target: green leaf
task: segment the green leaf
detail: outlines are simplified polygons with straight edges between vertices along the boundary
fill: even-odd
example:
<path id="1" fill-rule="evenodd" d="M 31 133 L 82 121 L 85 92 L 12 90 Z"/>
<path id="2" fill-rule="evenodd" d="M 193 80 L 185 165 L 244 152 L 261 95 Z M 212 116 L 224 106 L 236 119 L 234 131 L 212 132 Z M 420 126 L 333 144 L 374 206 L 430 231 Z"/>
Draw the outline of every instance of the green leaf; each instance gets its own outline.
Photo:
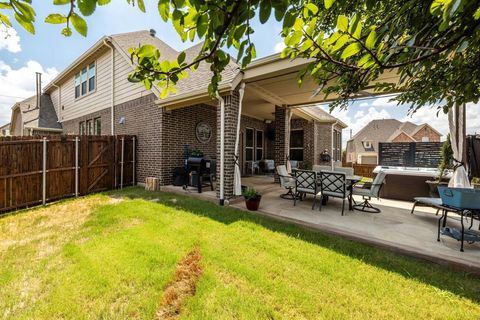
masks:
<path id="1" fill-rule="evenodd" d="M 337 28 L 341 31 L 346 32 L 348 28 L 348 18 L 344 15 L 339 15 L 337 19 Z"/>
<path id="2" fill-rule="evenodd" d="M 17 22 L 27 31 L 32 34 L 35 34 L 35 28 L 32 22 L 28 20 L 24 19 L 26 18 L 22 16 L 16 13 L 15 12 L 14 16 Z"/>
<path id="3" fill-rule="evenodd" d="M 365 45 L 367 49 L 372 50 L 375 46 L 375 45 L 377 38 L 376 30 L 373 28 L 370 32 L 366 40 Z"/>
<path id="4" fill-rule="evenodd" d="M 332 53 L 333 53 L 339 50 L 344 47 L 344 46 L 348 41 L 351 38 L 346 34 L 344 34 L 336 41 L 334 47 L 332 49 Z"/>
<path id="5" fill-rule="evenodd" d="M 204 36 L 207 31 L 209 26 L 208 16 L 207 14 L 203 14 L 199 16 L 197 22 L 197 33 L 200 38 Z"/>
<path id="6" fill-rule="evenodd" d="M 77 3 L 77 5 L 82 15 L 87 16 L 91 15 L 95 10 L 96 8 L 96 0 L 78 0 Z"/>
<path id="7" fill-rule="evenodd" d="M 70 4 L 70 0 L 53 0 L 53 4 L 56 5 L 61 5 Z"/>
<path id="8" fill-rule="evenodd" d="M 312 15 L 316 15 L 317 14 L 319 9 L 318 8 L 314 3 L 308 3 L 306 6 L 308 9 L 309 10 L 314 14 Z"/>
<path id="9" fill-rule="evenodd" d="M 3 23 L 9 27 L 12 27 L 12 25 L 8 16 L 4 15 L 0 13 L 0 22 Z"/>
<path id="10" fill-rule="evenodd" d="M 178 55 L 177 60 L 177 61 L 179 65 L 183 63 L 185 61 L 186 55 L 185 51 L 183 51 Z"/>
<path id="11" fill-rule="evenodd" d="M 162 19 L 166 22 L 168 21 L 170 13 L 170 7 L 169 0 L 159 0 L 158 5 L 158 10 L 160 15 Z"/>
<path id="12" fill-rule="evenodd" d="M 112 0 L 97 0 L 97 4 L 101 6 L 109 4 L 111 1 Z"/>
<path id="13" fill-rule="evenodd" d="M 260 17 L 259 19 L 262 24 L 266 23 L 268 20 L 271 14 L 272 6 L 270 0 L 264 0 L 260 2 L 260 9 L 259 13 Z"/>
<path id="14" fill-rule="evenodd" d="M 12 9 L 12 7 L 9 3 L 5 2 L 0 2 L 0 9 Z"/>
<path id="15" fill-rule="evenodd" d="M 355 42 L 356 43 L 352 43 L 345 48 L 341 55 L 341 59 L 345 60 L 361 51 L 361 46 L 359 43 Z"/>
<path id="16" fill-rule="evenodd" d="M 324 4 L 326 9 L 328 10 L 333 4 L 335 1 L 336 0 L 324 0 Z"/>
<path id="17" fill-rule="evenodd" d="M 74 13 L 73 13 L 70 18 L 70 20 L 73 26 L 77 32 L 83 36 L 87 36 L 88 29 L 86 21 L 80 16 L 78 14 Z"/>
<path id="18" fill-rule="evenodd" d="M 145 5 L 143 0 L 137 0 L 137 4 L 139 9 L 143 12 L 146 12 Z"/>
<path id="19" fill-rule="evenodd" d="M 62 24 L 67 22 L 67 18 L 61 14 L 55 13 L 56 14 L 51 14 L 46 17 L 45 20 L 46 23 L 55 24 Z"/>
<path id="20" fill-rule="evenodd" d="M 15 7 L 16 7 L 27 20 L 32 22 L 35 21 L 35 16 L 36 14 L 33 8 L 28 4 L 24 2 L 20 2 L 16 1 L 14 2 L 13 2 Z"/>
<path id="21" fill-rule="evenodd" d="M 148 44 L 141 46 L 137 53 L 138 57 L 151 57 L 155 55 L 155 53 L 156 47 L 152 45 Z"/>
<path id="22" fill-rule="evenodd" d="M 70 28 L 68 27 L 66 27 L 62 29 L 61 34 L 67 37 L 70 37 L 72 34 L 72 32 Z"/>

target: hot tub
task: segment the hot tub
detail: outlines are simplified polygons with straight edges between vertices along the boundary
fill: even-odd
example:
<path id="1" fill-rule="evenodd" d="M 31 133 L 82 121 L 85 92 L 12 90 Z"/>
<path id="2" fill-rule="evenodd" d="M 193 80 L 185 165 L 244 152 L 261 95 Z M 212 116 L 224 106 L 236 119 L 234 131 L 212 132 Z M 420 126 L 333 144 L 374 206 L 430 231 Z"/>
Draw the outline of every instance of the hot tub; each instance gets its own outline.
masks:
<path id="1" fill-rule="evenodd" d="M 409 201 L 413 201 L 413 197 L 429 197 L 429 186 L 424 182 L 428 180 L 435 180 L 439 175 L 439 170 L 435 168 L 403 167 L 385 166 L 377 166 L 373 172 L 375 176 L 382 169 L 386 174 L 385 182 L 381 190 L 380 195 L 381 198 L 400 200 Z M 451 176 L 451 172 L 446 175 L 447 180 Z"/>

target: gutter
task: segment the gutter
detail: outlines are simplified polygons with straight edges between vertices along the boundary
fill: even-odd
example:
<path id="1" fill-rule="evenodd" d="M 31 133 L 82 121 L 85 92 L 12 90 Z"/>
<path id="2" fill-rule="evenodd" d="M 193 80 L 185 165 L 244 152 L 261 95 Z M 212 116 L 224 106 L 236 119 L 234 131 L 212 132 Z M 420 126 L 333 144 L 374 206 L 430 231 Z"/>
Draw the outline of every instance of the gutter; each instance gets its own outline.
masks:
<path id="1" fill-rule="evenodd" d="M 114 113 L 114 87 L 115 83 L 114 72 L 115 63 L 114 54 L 114 47 L 109 44 L 108 41 L 112 41 L 110 37 L 108 37 L 103 40 L 104 45 L 110 48 L 111 52 L 111 77 L 110 75 L 111 81 L 110 80 L 111 86 L 111 97 L 110 101 L 111 117 L 111 135 L 115 134 L 114 118 L 115 120 Z"/>

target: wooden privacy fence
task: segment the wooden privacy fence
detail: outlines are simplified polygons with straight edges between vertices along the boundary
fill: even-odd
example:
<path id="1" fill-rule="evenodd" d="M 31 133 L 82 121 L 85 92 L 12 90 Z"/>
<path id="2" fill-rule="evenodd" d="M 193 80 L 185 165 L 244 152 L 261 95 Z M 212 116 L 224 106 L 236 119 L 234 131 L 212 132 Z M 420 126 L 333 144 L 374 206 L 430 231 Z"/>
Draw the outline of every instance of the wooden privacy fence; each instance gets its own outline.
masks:
<path id="1" fill-rule="evenodd" d="M 135 184 L 136 156 L 136 136 L 50 136 L 48 137 L 16 137 L 0 138 L 0 212 L 40 204 L 63 198 L 108 190 Z"/>

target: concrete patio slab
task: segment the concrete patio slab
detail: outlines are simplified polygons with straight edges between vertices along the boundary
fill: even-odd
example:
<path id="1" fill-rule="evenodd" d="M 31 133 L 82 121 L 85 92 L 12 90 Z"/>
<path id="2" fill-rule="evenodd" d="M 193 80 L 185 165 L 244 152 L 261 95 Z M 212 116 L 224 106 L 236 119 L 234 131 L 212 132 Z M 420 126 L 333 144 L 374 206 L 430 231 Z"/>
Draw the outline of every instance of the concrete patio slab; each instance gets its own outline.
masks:
<path id="1" fill-rule="evenodd" d="M 254 187 L 263 195 L 258 213 L 281 220 L 301 225 L 309 228 L 344 237 L 353 240 L 377 246 L 403 254 L 412 256 L 450 267 L 457 270 L 470 272 L 480 275 L 480 243 L 471 244 L 465 243 L 465 252 L 460 252 L 460 242 L 442 235 L 439 243 L 437 239 L 437 229 L 439 216 L 435 215 L 436 211 L 431 208 L 423 207 L 418 207 L 413 214 L 409 213 L 414 203 L 386 199 L 372 200 L 373 204 L 381 209 L 381 213 L 375 214 L 345 210 L 345 215 L 341 217 L 341 209 L 342 201 L 338 199 L 330 199 L 327 205 L 322 207 L 322 211 L 311 209 L 313 198 L 308 196 L 304 201 L 297 201 L 297 205 L 293 206 L 293 201 L 283 199 L 278 196 L 286 191 L 273 181 L 273 177 L 257 176 L 242 179 L 242 184 L 250 187 Z M 210 191 L 199 194 L 195 192 L 186 192 L 178 187 L 163 187 L 164 191 L 178 192 L 218 203 L 215 192 Z M 447 225 L 460 229 L 460 217 L 450 213 Z M 230 205 L 239 209 L 246 210 L 243 199 L 230 201 Z M 473 230 L 479 230 L 479 221 L 474 221 Z"/>

